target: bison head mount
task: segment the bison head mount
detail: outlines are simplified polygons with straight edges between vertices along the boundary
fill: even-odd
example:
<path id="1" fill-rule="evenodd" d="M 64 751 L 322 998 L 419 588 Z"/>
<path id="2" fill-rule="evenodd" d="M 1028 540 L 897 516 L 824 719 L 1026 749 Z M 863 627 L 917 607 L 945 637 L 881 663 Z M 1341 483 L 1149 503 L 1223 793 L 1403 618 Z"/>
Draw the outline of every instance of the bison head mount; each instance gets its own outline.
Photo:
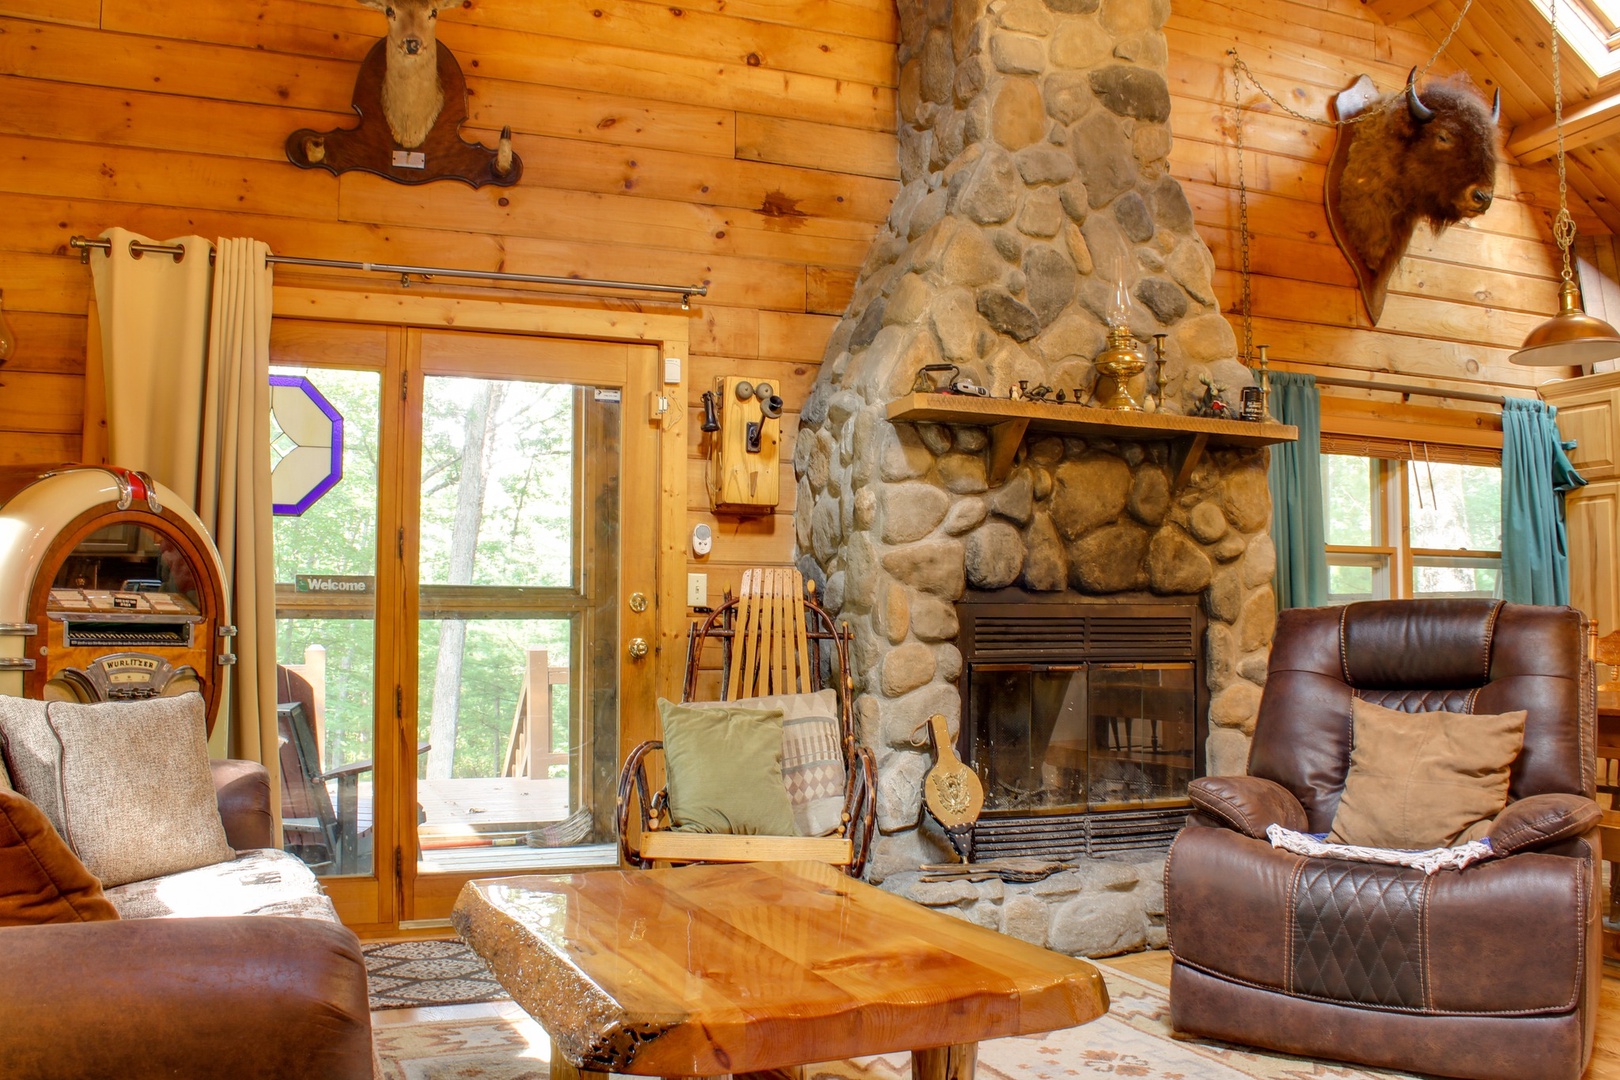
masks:
<path id="1" fill-rule="evenodd" d="M 1490 209 L 1496 173 L 1500 90 L 1489 107 L 1464 75 L 1428 82 L 1420 93 L 1415 84 L 1415 68 L 1404 90 L 1380 94 L 1366 74 L 1331 100 L 1335 119 L 1354 122 L 1341 124 L 1327 176 L 1326 204 L 1333 235 L 1354 270 L 1373 324 L 1381 317 L 1388 284 L 1421 219 L 1436 232 Z"/>

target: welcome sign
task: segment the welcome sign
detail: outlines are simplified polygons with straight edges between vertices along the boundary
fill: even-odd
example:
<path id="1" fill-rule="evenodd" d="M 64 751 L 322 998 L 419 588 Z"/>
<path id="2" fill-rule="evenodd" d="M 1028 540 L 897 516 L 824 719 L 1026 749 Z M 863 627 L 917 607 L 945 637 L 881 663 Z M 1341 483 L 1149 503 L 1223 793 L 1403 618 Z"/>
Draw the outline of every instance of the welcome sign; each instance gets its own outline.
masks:
<path id="1" fill-rule="evenodd" d="M 375 592 L 375 580 L 374 576 L 358 575 L 337 575 L 299 574 L 294 577 L 296 591 L 302 593 L 330 593 L 371 594 Z"/>

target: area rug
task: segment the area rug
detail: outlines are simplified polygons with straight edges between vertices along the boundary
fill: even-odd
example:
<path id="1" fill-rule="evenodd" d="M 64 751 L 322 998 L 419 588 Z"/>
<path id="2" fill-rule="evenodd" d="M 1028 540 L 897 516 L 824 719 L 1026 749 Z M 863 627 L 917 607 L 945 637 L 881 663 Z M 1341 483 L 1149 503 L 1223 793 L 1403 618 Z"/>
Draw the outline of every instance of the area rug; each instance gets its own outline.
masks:
<path id="1" fill-rule="evenodd" d="M 506 1000 L 508 996 L 484 963 L 469 947 L 459 940 L 423 940 L 417 941 L 363 944 L 362 948 L 367 970 L 372 1011 L 400 1008 L 470 1004 Z"/>
<path id="2" fill-rule="evenodd" d="M 977 1074 L 983 1080 L 1069 1080 L 1076 1077 L 1101 1076 L 1153 1080 L 1412 1080 L 1407 1074 L 1271 1054 L 1209 1041 L 1172 1039 L 1168 1023 L 1168 995 L 1166 989 L 1100 964 L 1113 1002 L 1109 1014 L 1089 1024 L 1060 1032 L 990 1041 L 980 1045 Z M 545 1033 L 512 1005 L 509 1016 L 380 1026 L 375 1033 L 384 1080 L 547 1080 L 550 1049 Z M 903 1052 L 819 1065 L 806 1070 L 811 1080 L 910 1080 L 910 1058 Z"/>

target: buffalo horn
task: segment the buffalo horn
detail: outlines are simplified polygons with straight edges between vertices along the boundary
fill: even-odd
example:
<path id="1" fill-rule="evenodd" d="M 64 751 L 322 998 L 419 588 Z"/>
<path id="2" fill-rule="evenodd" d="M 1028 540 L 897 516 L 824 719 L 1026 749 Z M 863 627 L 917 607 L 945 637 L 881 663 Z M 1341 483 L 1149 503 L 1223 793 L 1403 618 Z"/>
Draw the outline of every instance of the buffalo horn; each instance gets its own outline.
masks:
<path id="1" fill-rule="evenodd" d="M 1499 122 L 1501 111 L 1501 95 L 1499 87 L 1494 93 L 1491 116 L 1493 124 Z"/>
<path id="2" fill-rule="evenodd" d="M 1415 66 L 1409 74 L 1406 90 L 1407 101 L 1411 117 L 1417 124 L 1425 124 L 1433 120 L 1435 115 L 1434 111 L 1422 103 L 1418 95 L 1415 84 L 1417 70 Z"/>

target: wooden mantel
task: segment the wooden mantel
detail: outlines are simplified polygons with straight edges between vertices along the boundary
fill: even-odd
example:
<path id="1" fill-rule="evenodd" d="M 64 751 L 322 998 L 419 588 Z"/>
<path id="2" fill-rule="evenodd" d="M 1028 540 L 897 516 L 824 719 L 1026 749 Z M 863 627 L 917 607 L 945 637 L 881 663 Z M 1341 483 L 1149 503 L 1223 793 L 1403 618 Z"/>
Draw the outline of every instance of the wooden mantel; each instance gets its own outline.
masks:
<path id="1" fill-rule="evenodd" d="M 1274 422 L 1254 422 L 1157 413 L 1112 411 L 1072 404 L 921 392 L 908 394 L 889 403 L 886 414 L 891 422 L 928 423 L 986 427 L 990 438 L 989 483 L 1000 484 L 1010 472 L 1016 452 L 1028 430 L 1095 438 L 1166 441 L 1172 443 L 1173 490 L 1182 488 L 1208 444 L 1255 447 L 1298 440 L 1298 427 Z"/>

